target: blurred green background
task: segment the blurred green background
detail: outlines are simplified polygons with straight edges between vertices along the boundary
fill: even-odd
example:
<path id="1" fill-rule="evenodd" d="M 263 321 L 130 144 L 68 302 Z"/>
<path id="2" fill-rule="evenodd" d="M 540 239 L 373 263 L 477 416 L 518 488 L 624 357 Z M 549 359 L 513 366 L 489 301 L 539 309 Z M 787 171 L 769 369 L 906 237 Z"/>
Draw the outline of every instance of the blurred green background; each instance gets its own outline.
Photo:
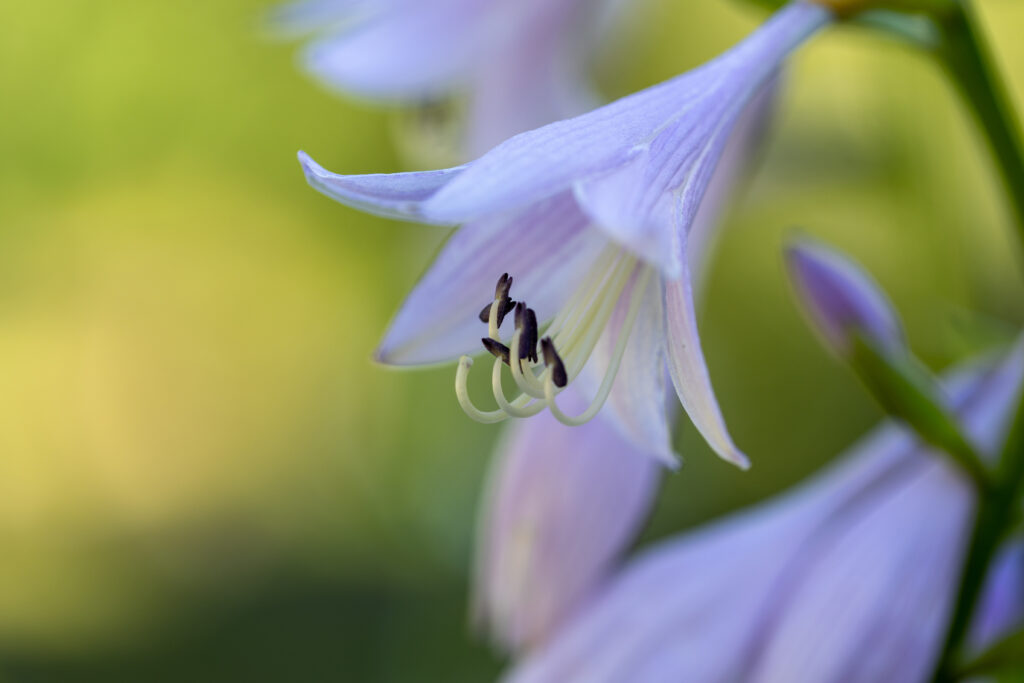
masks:
<path id="1" fill-rule="evenodd" d="M 466 587 L 476 505 L 496 430 L 466 420 L 452 395 L 452 368 L 396 373 L 371 364 L 369 356 L 391 315 L 445 236 L 445 231 L 370 218 L 335 204 L 305 186 L 294 155 L 302 147 L 331 169 L 350 172 L 390 171 L 411 166 L 392 142 L 401 114 L 329 96 L 296 69 L 295 46 L 271 40 L 261 28 L 267 0 L 167 3 L 120 0 L 43 0 L 0 3 L 0 498 L 0 681 L 485 681 L 502 665 L 466 634 Z M 852 377 L 820 350 L 793 305 L 781 271 L 780 246 L 795 225 L 847 249 L 879 277 L 905 315 L 914 347 L 936 368 L 1008 336 L 1024 319 L 1024 301 L 1004 203 L 984 150 L 937 69 L 926 58 L 879 36 L 844 28 L 819 38 L 795 60 L 775 133 L 748 194 L 734 206 L 711 280 L 702 328 L 713 377 L 734 435 L 756 464 L 745 474 L 715 459 L 686 424 L 679 438 L 687 464 L 667 481 L 645 543 L 777 491 L 822 466 L 879 416 Z M 723 0 L 651 0 L 624 20 L 604 49 L 596 73 L 606 93 L 614 97 L 673 75 L 729 46 L 757 24 L 759 11 Z M 1024 99 L 1024 4 L 1011 0 L 981 0 L 981 10 L 1018 103 Z"/>

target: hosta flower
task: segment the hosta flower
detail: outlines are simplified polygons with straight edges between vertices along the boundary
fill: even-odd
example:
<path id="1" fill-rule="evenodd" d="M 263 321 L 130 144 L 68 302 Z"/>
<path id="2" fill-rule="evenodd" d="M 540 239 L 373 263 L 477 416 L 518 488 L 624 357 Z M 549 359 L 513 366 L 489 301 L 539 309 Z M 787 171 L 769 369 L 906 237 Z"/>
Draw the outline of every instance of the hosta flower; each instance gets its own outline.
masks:
<path id="1" fill-rule="evenodd" d="M 320 81 L 344 93 L 373 99 L 416 103 L 453 95 L 467 95 L 465 148 L 473 155 L 484 151 L 510 135 L 585 111 L 596 103 L 583 77 L 588 45 L 599 32 L 611 3 L 605 0 L 349 0 L 308 0 L 288 6 L 277 15 L 278 24 L 292 32 L 319 32 L 321 36 L 304 51 L 303 64 Z"/>
<path id="2" fill-rule="evenodd" d="M 474 622 L 502 650 L 519 656 L 545 643 L 613 574 L 655 500 L 661 465 L 619 434 L 611 421 L 600 415 L 582 427 L 567 427 L 548 414 L 542 414 L 531 420 L 514 421 L 498 444 L 481 513 L 473 590 Z M 748 106 L 736 128 L 699 209 L 692 229 L 688 257 L 699 294 L 702 271 L 706 270 L 723 210 L 750 169 L 752 159 L 762 142 L 776 98 L 776 88 L 770 87 Z M 561 397 L 578 404 L 581 399 L 571 389 Z M 666 405 L 672 415 L 676 405 Z"/>
<path id="3" fill-rule="evenodd" d="M 891 424 L 868 437 L 837 464 L 793 492 L 647 551 L 573 618 L 550 643 L 511 672 L 509 683 L 592 683 L 677 681 L 772 683 L 808 681 L 819 683 L 923 682 L 930 673 L 944 637 L 975 505 L 973 488 L 941 457 L 928 451 L 908 433 Z M 1019 344 L 1001 363 L 976 365 L 957 373 L 945 386 L 966 426 L 983 452 L 998 451 L 1024 378 L 1024 344 Z"/>
<path id="4" fill-rule="evenodd" d="M 301 154 L 309 183 L 341 202 L 381 215 L 436 224 L 462 224 L 396 317 L 377 354 L 385 363 L 410 364 L 442 362 L 471 351 L 481 338 L 481 314 L 487 325 L 484 347 L 496 356 L 491 374 L 496 410 L 482 410 L 469 398 L 467 378 L 472 361 L 467 355 L 459 360 L 455 391 L 465 412 L 483 423 L 530 416 L 546 410 L 569 426 L 588 421 L 607 400 L 618 428 L 628 440 L 669 461 L 673 459 L 662 401 L 665 366 L 682 404 L 702 434 L 721 456 L 744 467 L 747 462 L 728 434 L 712 388 L 698 338 L 686 256 L 688 231 L 739 113 L 792 51 L 833 17 L 829 9 L 801 2 L 783 8 L 740 45 L 694 71 L 585 114 L 515 136 L 468 165 L 436 171 L 356 176 L 334 175 Z M 596 396 L 582 413 L 567 415 L 558 404 L 558 393 L 577 379 Z M 517 395 L 507 398 L 502 364 L 508 365 Z M 492 300 L 481 313 L 481 299 Z"/>

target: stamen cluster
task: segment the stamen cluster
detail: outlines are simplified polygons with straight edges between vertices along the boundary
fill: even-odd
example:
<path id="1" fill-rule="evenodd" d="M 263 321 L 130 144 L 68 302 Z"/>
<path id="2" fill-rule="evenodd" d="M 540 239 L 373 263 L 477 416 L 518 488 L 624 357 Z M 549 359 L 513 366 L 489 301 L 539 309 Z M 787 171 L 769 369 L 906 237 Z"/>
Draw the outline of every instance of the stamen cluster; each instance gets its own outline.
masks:
<path id="1" fill-rule="evenodd" d="M 608 247 L 561 311 L 547 326 L 546 333 L 542 338 L 536 312 L 524 302 L 511 299 L 512 277 L 506 272 L 497 281 L 493 299 L 480 313 L 480 320 L 488 324 L 488 336 L 481 339 L 484 347 L 495 359 L 492 369 L 492 390 L 499 409 L 481 412 L 469 399 L 467 385 L 469 369 L 474 361 L 466 355 L 460 359 L 456 377 L 456 394 L 465 412 L 475 420 L 486 423 L 497 422 L 512 417 L 531 417 L 548 407 L 558 420 L 568 425 L 582 424 L 595 416 L 608 397 L 651 275 L 651 268 L 619 248 Z M 575 417 L 563 414 L 554 399 L 583 369 L 608 325 L 617 304 L 627 288 L 631 288 L 626 318 L 596 398 L 584 412 Z M 521 393 L 511 401 L 506 399 L 502 383 L 502 365 L 508 367 Z M 514 334 L 507 345 L 500 339 L 500 328 L 508 314 L 514 311 Z M 558 349 L 566 354 L 564 360 Z"/>

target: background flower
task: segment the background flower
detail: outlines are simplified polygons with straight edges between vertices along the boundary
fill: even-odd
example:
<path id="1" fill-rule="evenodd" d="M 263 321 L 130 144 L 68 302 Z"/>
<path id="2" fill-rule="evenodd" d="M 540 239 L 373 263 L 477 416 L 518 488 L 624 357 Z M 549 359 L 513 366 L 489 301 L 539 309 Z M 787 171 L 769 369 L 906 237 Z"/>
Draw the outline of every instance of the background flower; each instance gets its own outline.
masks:
<path id="1" fill-rule="evenodd" d="M 591 42 L 599 36 L 613 6 L 623 4 L 621 0 L 384 0 L 374 3 L 350 0 L 309 0 L 286 7 L 278 17 L 283 29 L 314 29 L 322 35 L 303 50 L 303 64 L 317 79 L 339 92 L 378 100 L 416 103 L 461 95 L 467 98 L 462 150 L 466 156 L 477 156 L 511 135 L 591 109 L 599 100 L 589 88 L 585 70 Z"/>
<path id="2" fill-rule="evenodd" d="M 740 680 L 749 683 L 784 681 L 925 681 L 936 661 L 955 592 L 973 509 L 971 486 L 939 454 L 929 453 L 902 429 L 890 424 L 865 439 L 832 468 L 785 496 L 646 551 L 540 652 L 515 669 L 507 679 L 514 683 L 633 681 L 653 683 L 690 677 L 710 683 Z M 961 370 L 946 386 L 971 432 L 985 452 L 997 451 L 1019 396 L 1024 375 L 1024 344 L 1019 344 L 1001 363 Z"/>

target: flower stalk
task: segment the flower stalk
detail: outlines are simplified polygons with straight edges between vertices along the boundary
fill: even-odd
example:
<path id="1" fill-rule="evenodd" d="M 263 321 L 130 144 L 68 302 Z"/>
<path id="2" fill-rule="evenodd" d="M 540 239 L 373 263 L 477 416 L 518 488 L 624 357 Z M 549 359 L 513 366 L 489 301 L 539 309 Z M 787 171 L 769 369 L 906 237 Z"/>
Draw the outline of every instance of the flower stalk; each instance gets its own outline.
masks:
<path id="1" fill-rule="evenodd" d="M 1024 257 L 1024 145 L 1021 140 L 1019 119 L 1015 112 L 1005 86 L 996 69 L 989 51 L 979 29 L 976 15 L 970 3 L 956 3 L 953 10 L 936 16 L 941 36 L 937 56 L 978 124 L 996 163 L 996 167 L 1007 193 L 1015 220 L 1017 236 Z"/>
<path id="2" fill-rule="evenodd" d="M 980 497 L 985 497 L 992 486 L 992 479 L 981 457 L 963 431 L 956 417 L 938 400 L 939 392 L 937 383 L 928 371 L 911 355 L 895 357 L 882 351 L 869 341 L 858 335 L 854 340 L 851 364 L 870 392 L 889 414 L 902 420 L 912 428 L 922 440 L 944 451 L 971 480 Z"/>
<path id="3" fill-rule="evenodd" d="M 950 683 L 960 678 L 956 667 L 986 576 L 1002 541 L 1015 520 L 1017 504 L 1024 490 L 1024 392 L 1018 399 L 1018 406 L 997 466 L 993 484 L 987 495 L 981 498 L 963 571 L 957 599 L 939 666 L 934 679 L 936 683 Z"/>
<path id="4" fill-rule="evenodd" d="M 994 67 L 991 56 L 978 27 L 976 15 L 967 2 L 956 4 L 953 10 L 936 17 L 942 38 L 936 54 L 982 130 L 1007 193 L 1014 217 L 1019 245 L 1024 256 L 1024 146 L 1021 142 L 1019 122 L 1002 80 Z M 992 488 L 979 502 L 957 599 L 942 655 L 934 677 L 935 683 L 948 683 L 958 679 L 961 673 L 956 665 L 987 574 L 1001 542 L 1015 523 L 1018 503 L 1024 491 L 1024 394 L 1018 398 L 1018 407 L 994 474 Z"/>

